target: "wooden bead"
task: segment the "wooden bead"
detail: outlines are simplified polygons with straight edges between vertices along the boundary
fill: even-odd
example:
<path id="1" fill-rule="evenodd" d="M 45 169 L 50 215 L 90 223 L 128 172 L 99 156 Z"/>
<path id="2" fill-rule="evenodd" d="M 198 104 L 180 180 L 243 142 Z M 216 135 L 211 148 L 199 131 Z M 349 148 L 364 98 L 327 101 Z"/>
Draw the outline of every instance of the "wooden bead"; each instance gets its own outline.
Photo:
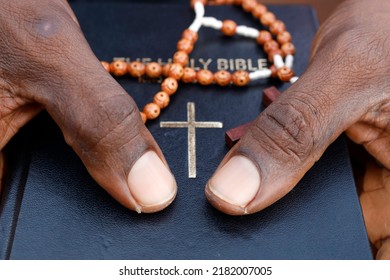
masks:
<path id="1" fill-rule="evenodd" d="M 252 10 L 252 14 L 255 18 L 260 19 L 262 15 L 266 13 L 268 10 L 266 6 L 262 4 L 258 3 L 254 9 Z"/>
<path id="2" fill-rule="evenodd" d="M 196 2 L 200 2 L 204 5 L 206 5 L 207 1 L 208 0 L 191 0 L 190 4 L 192 9 L 193 9 Z"/>
<path id="3" fill-rule="evenodd" d="M 109 73 L 110 73 L 110 64 L 109 63 L 105 61 L 101 61 L 101 63 L 105 70 Z"/>
<path id="4" fill-rule="evenodd" d="M 280 34 L 286 30 L 286 26 L 285 25 L 283 22 L 279 20 L 275 20 L 270 26 L 270 30 L 272 34 L 276 35 Z"/>
<path id="5" fill-rule="evenodd" d="M 278 41 L 280 45 L 282 45 L 286 43 L 291 42 L 292 38 L 291 34 L 287 31 L 285 31 L 283 32 L 278 34 L 277 37 L 277 41 Z"/>
<path id="6" fill-rule="evenodd" d="M 294 73 L 292 69 L 285 66 L 279 69 L 278 70 L 277 74 L 280 80 L 284 82 L 289 82 L 292 77 L 294 77 Z"/>
<path id="7" fill-rule="evenodd" d="M 190 41 L 192 44 L 196 44 L 195 43 L 198 39 L 198 33 L 192 30 L 188 29 L 186 29 L 182 34 L 182 39 L 186 39 Z"/>
<path id="8" fill-rule="evenodd" d="M 224 20 L 222 24 L 221 32 L 225 35 L 228 36 L 234 36 L 236 33 L 237 25 L 234 21 L 230 20 Z"/>
<path id="9" fill-rule="evenodd" d="M 258 36 L 256 40 L 258 44 L 263 45 L 267 42 L 268 42 L 272 40 L 272 36 L 271 33 L 265 30 L 261 30 L 263 31 L 260 31 Z"/>
<path id="10" fill-rule="evenodd" d="M 196 79 L 196 74 L 195 70 L 189 67 L 185 67 L 183 71 L 183 75 L 181 79 L 183 82 L 187 83 L 191 83 L 195 81 Z"/>
<path id="11" fill-rule="evenodd" d="M 169 72 L 171 65 L 172 64 L 168 63 L 164 65 L 163 64 L 162 71 L 162 75 L 166 77 L 168 77 L 169 73 Z"/>
<path id="12" fill-rule="evenodd" d="M 143 123 L 145 124 L 147 120 L 146 114 L 142 112 L 140 112 L 140 115 Z"/>
<path id="13" fill-rule="evenodd" d="M 274 55 L 278 55 L 283 56 L 283 54 L 281 50 L 279 49 L 274 49 L 268 52 L 268 59 L 271 63 L 275 62 L 273 61 Z"/>
<path id="14" fill-rule="evenodd" d="M 208 70 L 202 69 L 197 72 L 196 76 L 198 83 L 200 83 L 202 85 L 208 85 L 212 84 L 214 80 L 214 76 L 212 72 Z"/>
<path id="15" fill-rule="evenodd" d="M 180 80 L 183 75 L 184 71 L 183 72 L 183 67 L 182 65 L 177 63 L 172 63 L 168 73 L 168 76 L 173 78 L 177 80 Z"/>
<path id="16" fill-rule="evenodd" d="M 179 51 L 183 51 L 188 54 L 190 54 L 192 52 L 193 48 L 193 44 L 190 40 L 186 39 L 182 39 L 178 42 L 177 46 L 177 50 Z"/>
<path id="17" fill-rule="evenodd" d="M 176 63 L 180 64 L 180 65 L 184 66 L 188 63 L 189 59 L 189 58 L 188 54 L 182 51 L 178 51 L 174 54 L 173 58 L 173 62 Z"/>
<path id="18" fill-rule="evenodd" d="M 157 104 L 161 109 L 162 109 L 166 108 L 169 104 L 170 100 L 169 94 L 168 93 L 164 91 L 160 91 L 154 96 L 153 103 Z"/>
<path id="19" fill-rule="evenodd" d="M 235 72 L 234 72 L 232 76 L 232 80 L 234 85 L 239 86 L 246 86 L 249 82 L 250 81 L 249 74 L 247 71 L 240 70 Z"/>
<path id="20" fill-rule="evenodd" d="M 223 70 L 220 70 L 214 74 L 214 79 L 216 83 L 217 84 L 221 86 L 226 86 L 230 84 L 232 80 L 231 74 L 227 71 Z"/>
<path id="21" fill-rule="evenodd" d="M 295 53 L 295 47 L 292 43 L 288 42 L 288 43 L 283 44 L 281 48 L 282 51 L 284 56 L 290 55 L 294 55 Z"/>
<path id="22" fill-rule="evenodd" d="M 142 63 L 137 61 L 134 61 L 128 64 L 128 70 L 129 74 L 133 77 L 138 77 L 136 78 L 143 76 L 145 73 L 146 65 Z"/>
<path id="23" fill-rule="evenodd" d="M 263 90 L 263 98 L 262 102 L 265 107 L 267 107 L 278 98 L 281 94 L 281 92 L 275 87 L 271 87 Z"/>
<path id="24" fill-rule="evenodd" d="M 144 107 L 143 112 L 146 116 L 148 120 L 152 120 L 157 118 L 160 114 L 161 110 L 159 106 L 157 104 L 153 103 L 149 103 Z"/>
<path id="25" fill-rule="evenodd" d="M 227 4 L 228 1 L 226 0 L 213 0 L 212 3 L 212 5 L 223 5 Z"/>
<path id="26" fill-rule="evenodd" d="M 276 18 L 276 17 L 273 13 L 268 11 L 269 12 L 267 12 L 261 16 L 260 22 L 265 26 L 269 26 L 273 23 L 275 22 Z"/>
<path id="27" fill-rule="evenodd" d="M 242 4 L 242 8 L 247 12 L 252 12 L 257 5 L 258 4 L 256 0 L 243 0 L 241 6 Z"/>
<path id="28" fill-rule="evenodd" d="M 273 50 L 279 49 L 279 45 L 275 40 L 271 40 L 267 42 L 264 45 L 264 50 L 267 54 L 268 53 Z"/>
<path id="29" fill-rule="evenodd" d="M 146 67 L 145 72 L 147 76 L 149 76 L 151 78 L 156 78 L 160 77 L 162 73 L 162 69 L 161 65 L 155 62 L 151 62 L 146 65 Z"/>
<path id="30" fill-rule="evenodd" d="M 165 92 L 170 95 L 172 95 L 176 92 L 178 88 L 178 84 L 177 80 L 171 77 L 167 77 L 169 78 L 165 78 L 161 85 L 161 90 Z"/>
<path id="31" fill-rule="evenodd" d="M 118 76 L 122 76 L 126 74 L 127 72 L 127 63 L 125 61 L 121 61 L 120 60 L 116 61 L 113 61 L 110 65 L 110 71 L 113 75 Z"/>

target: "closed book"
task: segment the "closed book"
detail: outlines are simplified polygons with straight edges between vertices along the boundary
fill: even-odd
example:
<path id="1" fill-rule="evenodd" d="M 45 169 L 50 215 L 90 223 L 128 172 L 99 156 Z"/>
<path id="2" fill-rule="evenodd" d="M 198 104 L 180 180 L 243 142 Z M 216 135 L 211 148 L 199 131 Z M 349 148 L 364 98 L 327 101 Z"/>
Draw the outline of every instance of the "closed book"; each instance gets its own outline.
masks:
<path id="1" fill-rule="evenodd" d="M 180 84 L 179 91 L 174 95 L 168 108 L 162 111 L 160 118 L 146 124 L 164 153 L 178 184 L 177 198 L 166 210 L 153 214 L 138 214 L 123 207 L 96 184 L 72 149 L 67 146 L 59 129 L 46 113 L 41 114 L 25 127 L 21 131 L 6 148 L 9 162 L 8 178 L 3 188 L 0 221 L 1 230 L 0 255 L 1 259 L 368 259 L 372 257 L 351 169 L 346 143 L 342 137 L 334 142 L 315 165 L 289 194 L 273 205 L 256 214 L 236 217 L 226 215 L 213 208 L 206 200 L 204 190 L 206 183 L 228 150 L 224 138 L 225 131 L 252 120 L 262 111 L 262 90 L 273 85 L 282 91 L 289 85 L 270 80 L 258 80 L 243 88 Z M 185 4 L 100 2 L 96 3 L 75 2 L 73 6 L 88 41 L 99 59 L 110 61 L 115 57 L 131 60 L 167 62 L 174 52 L 182 31 L 190 25 L 194 16 L 193 11 Z M 199 39 L 191 56 L 190 66 L 199 68 L 255 71 L 266 65 L 266 56 L 253 38 L 225 37 L 215 30 L 200 29 Z M 317 28 L 317 21 L 311 7 L 303 5 L 269 7 L 287 26 L 297 50 L 294 66 L 297 75 L 302 74 L 308 63 L 312 40 Z M 137 80 L 128 76 L 118 78 L 118 82 L 128 91 L 141 110 L 159 89 L 159 82 L 143 79 Z M 206 14 L 221 19 L 231 19 L 242 25 L 263 28 L 252 16 L 233 6 L 211 6 L 206 8 Z M 219 124 L 208 128 L 195 128 L 194 141 L 189 141 L 187 128 L 167 127 L 166 122 L 187 122 L 190 109 L 196 122 Z M 193 150 L 189 161 L 189 145 Z"/>

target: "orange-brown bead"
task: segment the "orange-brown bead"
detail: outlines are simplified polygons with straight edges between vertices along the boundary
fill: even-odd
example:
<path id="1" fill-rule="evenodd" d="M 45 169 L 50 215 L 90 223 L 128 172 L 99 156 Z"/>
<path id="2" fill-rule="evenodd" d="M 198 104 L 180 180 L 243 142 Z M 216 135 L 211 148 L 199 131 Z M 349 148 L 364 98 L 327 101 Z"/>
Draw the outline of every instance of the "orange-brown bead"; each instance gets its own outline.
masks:
<path id="1" fill-rule="evenodd" d="M 144 124 L 146 123 L 147 119 L 147 117 L 145 113 L 141 112 L 140 113 L 141 119 Z"/>
<path id="2" fill-rule="evenodd" d="M 183 82 L 187 83 L 191 83 L 195 81 L 196 79 L 196 74 L 195 70 L 189 67 L 185 67 L 183 71 L 183 75 L 181 79 Z"/>
<path id="3" fill-rule="evenodd" d="M 276 19 L 275 15 L 271 12 L 267 11 L 269 12 L 267 12 L 261 16 L 260 21 L 264 26 L 269 26 L 273 23 L 274 23 Z"/>
<path id="4" fill-rule="evenodd" d="M 270 26 L 270 30 L 272 34 L 276 35 L 280 34 L 286 30 L 286 26 L 285 25 L 283 22 L 279 20 L 275 20 Z"/>
<path id="5" fill-rule="evenodd" d="M 129 74 L 133 77 L 140 77 L 144 75 L 145 73 L 146 65 L 142 63 L 137 61 L 134 61 L 128 64 L 128 70 Z"/>
<path id="6" fill-rule="evenodd" d="M 288 67 L 284 66 L 284 67 L 278 69 L 277 74 L 280 80 L 284 82 L 289 82 L 292 77 L 294 77 L 294 73 L 292 69 Z"/>
<path id="7" fill-rule="evenodd" d="M 279 45 L 275 40 L 271 40 L 267 42 L 264 45 L 264 50 L 267 54 L 268 53 L 273 50 L 279 49 Z"/>
<path id="8" fill-rule="evenodd" d="M 208 70 L 204 69 L 197 71 L 196 77 L 199 84 L 200 83 L 202 85 L 208 85 L 212 84 L 214 80 L 214 76 L 212 72 Z"/>
<path id="9" fill-rule="evenodd" d="M 157 118 L 160 114 L 161 110 L 159 106 L 160 105 L 158 105 L 154 103 L 149 103 L 144 107 L 143 112 L 146 116 L 148 120 L 152 120 Z"/>
<path id="10" fill-rule="evenodd" d="M 281 50 L 279 49 L 274 49 L 268 52 L 268 59 L 272 64 L 274 61 L 274 59 L 273 59 L 275 55 L 278 55 L 283 56 L 283 54 Z"/>
<path id="11" fill-rule="evenodd" d="M 164 91 L 160 91 L 154 96 L 153 103 L 157 104 L 161 109 L 162 109 L 166 108 L 169 104 L 170 100 L 169 94 L 168 93 Z"/>
<path id="12" fill-rule="evenodd" d="M 168 76 L 173 78 L 177 80 L 180 80 L 183 75 L 184 71 L 183 72 L 183 67 L 182 65 L 177 63 L 172 63 L 168 73 Z"/>
<path id="13" fill-rule="evenodd" d="M 190 54 L 192 52 L 193 48 L 193 44 L 190 40 L 186 39 L 181 39 L 177 44 L 177 50 L 179 51 L 183 51 L 188 54 Z"/>
<path id="14" fill-rule="evenodd" d="M 242 8 L 247 12 L 252 12 L 257 5 L 258 4 L 256 0 L 243 0 L 241 6 L 242 4 Z"/>
<path id="15" fill-rule="evenodd" d="M 169 72 L 171 65 L 172 64 L 168 63 L 164 65 L 163 64 L 162 71 L 162 75 L 166 77 L 170 76 L 169 75 Z"/>
<path id="16" fill-rule="evenodd" d="M 178 83 L 176 79 L 169 77 L 167 78 L 165 78 L 161 85 L 161 90 L 165 92 L 170 95 L 172 95 L 177 91 L 178 87 Z"/>
<path id="17" fill-rule="evenodd" d="M 101 63 L 105 70 L 110 73 L 110 63 L 109 63 L 105 61 L 101 61 Z"/>
<path id="18" fill-rule="evenodd" d="M 291 42 L 292 38 L 291 34 L 287 31 L 285 31 L 277 35 L 277 41 L 278 41 L 280 45 L 282 45 L 286 43 Z"/>
<path id="19" fill-rule="evenodd" d="M 281 50 L 282 50 L 284 56 L 290 55 L 294 55 L 295 53 L 295 47 L 292 43 L 288 42 L 289 43 L 286 43 L 281 46 Z"/>
<path id="20" fill-rule="evenodd" d="M 207 1 L 208 0 L 191 0 L 190 4 L 192 9 L 193 7 L 194 9 L 194 6 L 196 2 L 200 2 L 204 5 L 206 5 Z"/>
<path id="21" fill-rule="evenodd" d="M 258 3 L 254 9 L 252 11 L 252 15 L 256 18 L 260 19 L 262 15 L 266 13 L 268 10 L 266 6 L 262 4 Z"/>
<path id="22" fill-rule="evenodd" d="M 162 73 L 162 69 L 161 65 L 156 62 L 151 62 L 146 65 L 146 67 L 145 72 L 147 76 L 149 76 L 151 78 L 156 78 L 160 77 Z"/>
<path id="23" fill-rule="evenodd" d="M 227 71 L 223 70 L 220 70 L 214 74 L 214 79 L 216 83 L 217 84 L 221 86 L 226 86 L 230 84 L 232 80 L 231 74 Z"/>
<path id="24" fill-rule="evenodd" d="M 272 40 L 272 36 L 271 33 L 265 30 L 261 30 L 263 31 L 260 31 L 258 36 L 256 40 L 258 44 L 263 45 L 267 42 L 268 42 Z"/>
<path id="25" fill-rule="evenodd" d="M 189 59 L 189 58 L 188 54 L 182 51 L 178 51 L 174 54 L 173 58 L 173 62 L 176 63 L 180 64 L 180 65 L 184 66 L 188 63 Z"/>
<path id="26" fill-rule="evenodd" d="M 234 85 L 239 86 L 246 86 L 249 82 L 250 81 L 249 74 L 247 71 L 240 70 L 235 72 L 234 72 L 232 76 L 232 81 Z"/>
<path id="27" fill-rule="evenodd" d="M 127 72 L 127 63 L 124 61 L 119 60 L 117 61 L 113 61 L 110 65 L 110 71 L 113 75 L 118 76 L 122 76 L 126 74 Z"/>
<path id="28" fill-rule="evenodd" d="M 182 35 L 182 39 L 186 39 L 190 41 L 191 42 L 193 43 L 191 44 L 195 44 L 195 43 L 198 39 L 198 33 L 192 30 L 188 29 L 187 29 L 183 31 Z"/>
<path id="29" fill-rule="evenodd" d="M 234 36 L 236 33 L 237 25 L 234 21 L 230 20 L 224 20 L 222 24 L 221 32 L 225 35 L 228 36 Z"/>

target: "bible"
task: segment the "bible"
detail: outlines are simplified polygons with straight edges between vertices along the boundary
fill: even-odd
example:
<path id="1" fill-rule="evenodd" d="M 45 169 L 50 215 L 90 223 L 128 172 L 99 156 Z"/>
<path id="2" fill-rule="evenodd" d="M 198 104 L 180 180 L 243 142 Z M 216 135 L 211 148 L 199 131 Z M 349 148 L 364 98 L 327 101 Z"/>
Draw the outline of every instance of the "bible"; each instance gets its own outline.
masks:
<path id="1" fill-rule="evenodd" d="M 65 142 L 59 129 L 46 113 L 41 114 L 19 132 L 6 149 L 9 161 L 8 179 L 3 189 L 0 207 L 0 258 L 5 259 L 368 259 L 372 258 L 358 198 L 355 187 L 345 139 L 341 137 L 330 146 L 322 157 L 289 194 L 273 205 L 256 214 L 236 217 L 226 215 L 213 208 L 204 197 L 204 186 L 228 150 L 224 140 L 225 131 L 251 121 L 263 110 L 262 91 L 273 85 L 282 92 L 288 85 L 269 80 L 261 80 L 242 88 L 210 86 L 206 87 L 196 84 L 181 84 L 170 105 L 156 120 L 148 123 L 148 127 L 164 153 L 178 184 L 177 199 L 164 211 L 153 214 L 138 214 L 123 207 L 94 182 L 77 156 Z M 184 4 L 102 2 L 96 3 L 74 2 L 73 7 L 88 41 L 99 60 L 110 61 L 114 58 L 131 60 L 167 62 L 174 52 L 182 31 L 193 21 L 193 13 L 186 0 Z M 263 67 L 267 60 L 264 53 L 253 40 L 242 38 L 227 38 L 214 30 L 202 29 L 190 61 L 191 67 L 198 68 L 252 71 Z M 304 5 L 289 6 L 269 6 L 270 10 L 283 20 L 292 34 L 297 51 L 293 69 L 300 76 L 307 67 L 312 40 L 318 26 L 312 8 Z M 159 86 L 156 82 L 144 79 L 136 80 L 127 76 L 117 79 L 141 108 L 152 99 Z M 221 19 L 231 19 L 240 24 L 261 28 L 251 15 L 234 6 L 209 6 L 206 13 Z M 165 124 L 187 123 L 189 114 L 193 123 L 202 122 L 210 127 L 185 127 Z M 195 133 L 189 138 L 189 130 Z"/>

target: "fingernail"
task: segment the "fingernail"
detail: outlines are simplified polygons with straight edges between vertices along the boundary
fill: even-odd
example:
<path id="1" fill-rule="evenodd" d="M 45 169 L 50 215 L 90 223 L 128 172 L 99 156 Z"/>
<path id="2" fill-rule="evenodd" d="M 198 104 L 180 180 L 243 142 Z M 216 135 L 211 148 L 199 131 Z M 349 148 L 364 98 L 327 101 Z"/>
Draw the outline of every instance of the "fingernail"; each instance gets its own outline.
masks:
<path id="1" fill-rule="evenodd" d="M 177 190 L 175 179 L 169 170 L 155 152 L 149 151 L 139 158 L 132 168 L 128 176 L 128 185 L 131 193 L 136 201 L 138 202 L 141 209 L 137 209 L 137 212 L 155 212 L 161 210 L 170 204 L 173 200 L 176 194 L 176 188 Z"/>
<path id="2" fill-rule="evenodd" d="M 211 179 L 208 186 L 209 190 L 216 196 L 228 203 L 235 206 L 243 207 L 247 206 L 250 201 L 252 201 L 258 192 L 260 187 L 260 176 L 256 167 L 252 161 L 243 156 L 234 156 L 221 168 L 217 171 Z"/>

